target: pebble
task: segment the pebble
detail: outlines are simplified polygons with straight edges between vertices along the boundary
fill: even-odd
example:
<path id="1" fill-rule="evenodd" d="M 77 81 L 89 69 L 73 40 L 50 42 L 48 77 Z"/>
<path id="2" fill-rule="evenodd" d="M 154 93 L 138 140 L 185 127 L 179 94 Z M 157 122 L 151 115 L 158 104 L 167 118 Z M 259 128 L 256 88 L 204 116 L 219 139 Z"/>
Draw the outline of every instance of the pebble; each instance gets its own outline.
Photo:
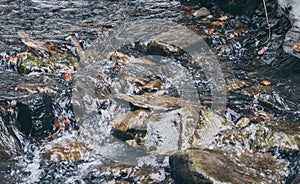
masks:
<path id="1" fill-rule="evenodd" d="M 193 16 L 197 18 L 198 17 L 204 17 L 210 15 L 210 11 L 205 7 L 203 7 L 198 10 L 196 10 L 193 14 Z"/>

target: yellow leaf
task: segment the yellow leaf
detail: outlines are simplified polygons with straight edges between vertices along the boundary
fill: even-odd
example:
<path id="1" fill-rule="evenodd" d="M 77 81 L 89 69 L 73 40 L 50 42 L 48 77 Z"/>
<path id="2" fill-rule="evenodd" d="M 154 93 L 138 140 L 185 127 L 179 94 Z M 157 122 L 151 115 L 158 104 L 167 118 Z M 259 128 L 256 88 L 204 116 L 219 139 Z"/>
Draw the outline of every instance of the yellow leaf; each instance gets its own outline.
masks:
<path id="1" fill-rule="evenodd" d="M 219 20 L 223 21 L 228 19 L 228 16 L 226 15 L 224 15 L 220 17 Z"/>

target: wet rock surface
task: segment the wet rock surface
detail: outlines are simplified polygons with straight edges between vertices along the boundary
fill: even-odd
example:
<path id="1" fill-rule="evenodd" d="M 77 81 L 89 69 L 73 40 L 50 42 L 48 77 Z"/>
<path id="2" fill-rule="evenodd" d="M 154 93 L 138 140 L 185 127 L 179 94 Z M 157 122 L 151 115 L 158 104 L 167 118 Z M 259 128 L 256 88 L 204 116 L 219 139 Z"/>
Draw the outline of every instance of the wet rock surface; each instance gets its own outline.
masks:
<path id="1" fill-rule="evenodd" d="M 175 180 L 171 179 L 170 175 L 166 170 L 165 172 L 165 168 L 157 166 L 158 167 L 153 167 L 145 165 L 141 165 L 129 163 L 114 163 L 110 164 L 105 164 L 99 168 L 98 167 L 97 171 L 93 171 L 89 173 L 85 180 L 86 181 L 90 183 L 97 183 L 107 181 L 107 182 L 118 183 L 173 183 L 174 181 Z"/>
<path id="2" fill-rule="evenodd" d="M 16 164 L 6 165 L 12 174 L 0 171 L 9 182 L 63 183 L 201 183 L 224 182 L 234 183 L 247 182 L 281 183 L 297 181 L 299 172 L 299 86 L 299 60 L 283 51 L 285 34 L 292 26 L 287 17 L 279 13 L 276 2 L 267 2 L 267 6 L 271 33 L 266 19 L 262 1 L 164 1 L 79 1 L 24 1 L 16 2 L 8 0 L 0 3 L 3 10 L 0 14 L 1 30 L 0 59 L 3 67 L 0 72 L 1 128 L 0 150 L 3 156 L 1 164 L 10 164 L 8 158 L 13 158 Z M 298 52 L 298 46 L 292 45 L 293 52 Z"/>
<path id="3" fill-rule="evenodd" d="M 1 103 L 0 124 L 0 132 L 1 136 L 0 143 L 0 151 L 1 153 L 0 160 L 6 160 L 15 156 L 19 155 L 23 152 L 22 149 L 23 134 L 21 132 L 17 127 L 16 110 L 15 101 L 7 103 L 7 102 L 2 101 Z"/>
<path id="4" fill-rule="evenodd" d="M 286 52 L 299 58 L 300 57 L 299 53 L 298 44 L 299 46 L 300 28 L 300 20 L 299 7 L 300 5 L 298 1 L 285 1 L 279 0 L 278 3 L 281 8 L 287 15 L 293 24 L 292 28 L 290 28 L 286 35 L 285 40 L 283 47 Z"/>
<path id="5" fill-rule="evenodd" d="M 63 95 L 63 99 L 59 99 L 58 91 L 65 90 L 68 88 L 53 78 L 53 76 L 25 76 L 17 75 L 13 73 L 5 71 L 2 71 L 1 77 L 2 81 L 0 99 L 1 97 L 1 135 L 1 147 L 2 155 L 1 159 L 7 159 L 16 157 L 18 155 L 23 155 L 26 141 L 36 140 L 38 142 L 46 137 L 53 131 L 55 119 L 61 115 L 60 113 L 66 107 L 62 107 L 58 102 L 62 102 L 66 100 L 67 96 Z M 58 86 L 61 89 L 57 90 Z"/>
<path id="6" fill-rule="evenodd" d="M 52 106 L 52 101 L 51 97 L 46 94 L 42 93 L 38 93 L 31 95 L 23 99 L 17 100 L 17 105 L 16 105 L 19 111 L 18 116 L 18 120 L 20 124 L 20 130 L 26 134 L 26 135 L 35 136 L 39 136 L 47 134 L 52 129 L 54 121 L 54 116 Z"/>
<path id="7" fill-rule="evenodd" d="M 26 74 L 28 74 L 32 72 L 36 72 L 55 73 L 64 73 L 68 71 L 70 72 L 75 71 L 78 69 L 78 62 L 76 57 L 71 55 L 62 56 L 56 55 L 45 59 L 32 56 L 23 56 L 19 58 L 18 63 L 18 69 L 19 73 Z"/>
<path id="8" fill-rule="evenodd" d="M 184 152 L 179 152 L 170 157 L 170 164 L 172 169 L 181 180 L 184 183 L 213 183 L 217 182 L 232 183 L 249 183 L 253 182 L 270 183 L 283 183 L 287 173 L 285 170 L 288 164 L 286 161 L 277 159 L 265 153 L 253 152 L 255 153 L 247 152 L 238 153 L 234 151 L 226 150 L 222 151 L 218 150 L 203 149 L 195 149 L 193 150 L 188 150 Z M 246 165 L 248 167 L 242 167 Z"/>
<path id="9" fill-rule="evenodd" d="M 233 128 L 226 130 L 220 131 L 215 141 L 214 145 L 219 148 L 224 148 L 233 147 L 240 150 L 250 150 L 266 152 L 274 152 L 278 151 L 283 152 L 293 152 L 299 150 L 299 139 L 297 131 L 299 128 L 299 123 L 283 122 L 274 122 L 262 122 L 256 125 L 254 124 L 243 127 L 237 129 Z"/>
<path id="10" fill-rule="evenodd" d="M 93 149 L 89 148 L 89 147 L 85 142 L 79 141 L 67 140 L 63 140 L 65 141 L 57 142 L 51 146 L 53 147 L 51 147 L 46 145 L 42 148 L 44 153 L 44 158 L 50 161 L 50 162 L 57 161 L 71 161 L 82 160 L 86 160 L 88 159 L 90 154 L 92 153 Z"/>

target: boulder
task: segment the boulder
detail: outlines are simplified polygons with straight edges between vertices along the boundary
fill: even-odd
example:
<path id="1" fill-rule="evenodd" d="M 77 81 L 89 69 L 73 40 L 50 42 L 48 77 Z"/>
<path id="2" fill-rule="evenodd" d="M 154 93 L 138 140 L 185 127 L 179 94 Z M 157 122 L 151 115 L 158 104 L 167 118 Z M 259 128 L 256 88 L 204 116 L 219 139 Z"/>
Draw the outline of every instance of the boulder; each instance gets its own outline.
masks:
<path id="1" fill-rule="evenodd" d="M 20 130 L 26 134 L 26 135 L 37 136 L 44 136 L 48 134 L 52 129 L 54 124 L 54 120 L 55 118 L 52 107 L 52 100 L 50 96 L 44 93 L 34 93 L 24 98 L 18 99 L 16 105 L 19 111 L 17 119 L 20 127 Z"/>
<path id="2" fill-rule="evenodd" d="M 66 109 L 69 101 L 68 97 L 68 93 L 64 90 L 68 90 L 68 86 L 60 83 L 51 76 L 37 75 L 25 75 L 25 76 L 18 74 L 4 73 L 0 78 L 3 81 L 0 85 L 0 101 L 9 102 L 14 101 L 16 108 L 17 114 L 16 119 L 17 123 L 15 125 L 19 130 L 27 136 L 31 135 L 32 136 L 36 137 L 49 135 L 49 132 L 53 130 L 54 121 L 56 117 L 61 115 L 62 111 Z"/>
<path id="3" fill-rule="evenodd" d="M 109 123 L 114 129 L 113 135 L 122 140 L 128 142 L 132 147 L 140 146 L 152 154 L 165 154 L 170 155 L 180 150 L 185 150 L 191 148 L 204 147 L 208 147 L 214 139 L 217 133 L 231 123 L 225 121 L 225 119 L 211 111 L 203 108 L 187 107 L 183 107 L 178 109 L 166 112 L 152 112 L 144 110 L 138 110 L 128 113 L 122 113 L 116 116 L 114 120 Z"/>
<path id="4" fill-rule="evenodd" d="M 284 183 L 287 174 L 286 168 L 289 162 L 279 159 L 277 159 L 265 153 L 254 152 L 237 152 L 230 150 L 199 149 L 198 149 L 195 149 L 178 152 L 170 157 L 170 166 L 176 177 L 183 183 L 193 184 L 200 183 L 198 184 L 207 183 Z"/>
<path id="5" fill-rule="evenodd" d="M 181 123 L 180 115 L 178 111 L 173 111 L 163 114 L 155 114 L 149 118 L 150 119 L 146 122 L 147 124 L 147 134 L 145 138 L 145 146 L 148 151 L 153 153 L 160 154 L 171 154 L 179 150 L 180 141 Z"/>
<path id="6" fill-rule="evenodd" d="M 19 73 L 26 74 L 28 74 L 32 72 L 41 72 L 60 73 L 64 73 L 68 71 L 73 71 L 77 70 L 79 65 L 78 61 L 76 57 L 70 54 L 68 55 L 61 55 L 57 54 L 48 58 L 42 58 L 34 56 L 28 55 L 21 55 L 18 61 L 18 69 Z"/>

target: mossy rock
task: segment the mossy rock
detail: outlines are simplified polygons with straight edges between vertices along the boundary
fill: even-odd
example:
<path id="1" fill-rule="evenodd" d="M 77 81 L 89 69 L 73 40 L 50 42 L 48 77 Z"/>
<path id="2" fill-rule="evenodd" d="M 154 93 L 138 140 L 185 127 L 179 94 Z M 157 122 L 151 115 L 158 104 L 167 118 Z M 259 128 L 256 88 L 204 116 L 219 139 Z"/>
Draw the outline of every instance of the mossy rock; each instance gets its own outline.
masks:
<path id="1" fill-rule="evenodd" d="M 27 55 L 23 55 L 19 58 L 18 65 L 18 69 L 19 73 L 26 74 L 28 74 L 32 72 L 36 72 L 55 73 L 63 73 L 66 71 L 76 71 L 78 68 L 79 64 L 78 59 L 74 56 L 70 54 L 61 55 L 60 54 L 56 55 L 55 55 L 48 58 L 44 58 L 33 56 Z"/>

